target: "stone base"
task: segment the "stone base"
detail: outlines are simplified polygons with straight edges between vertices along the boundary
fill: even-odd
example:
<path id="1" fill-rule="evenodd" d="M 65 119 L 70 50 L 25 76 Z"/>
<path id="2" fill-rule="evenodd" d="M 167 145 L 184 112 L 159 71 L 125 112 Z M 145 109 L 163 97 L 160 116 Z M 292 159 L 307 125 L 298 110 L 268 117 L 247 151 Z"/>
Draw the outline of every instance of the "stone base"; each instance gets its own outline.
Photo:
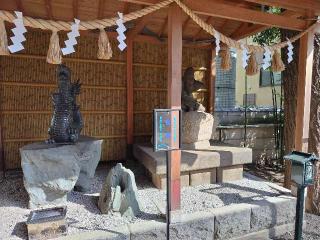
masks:
<path id="1" fill-rule="evenodd" d="M 204 141 L 200 141 L 193 143 L 187 143 L 189 144 L 183 143 L 182 145 L 182 149 L 188 150 L 199 149 L 208 149 L 210 147 L 210 143 L 209 140 L 202 140 Z"/>
<path id="2" fill-rule="evenodd" d="M 281 195 L 276 197 L 267 197 L 263 200 L 246 203 L 236 204 L 194 213 L 186 214 L 181 214 L 180 221 L 170 224 L 170 240 L 192 240 L 213 239 L 217 240 L 221 239 L 244 240 L 254 239 L 265 240 L 273 239 L 293 230 L 295 217 L 295 206 L 296 202 L 295 198 L 285 195 Z M 104 232 L 99 231 L 88 232 L 62 238 L 65 240 L 77 239 L 88 240 L 94 239 L 123 240 L 166 240 L 166 223 L 163 221 L 153 221 L 139 222 L 125 225 L 120 228 L 109 229 Z M 116 235 L 113 233 L 121 233 Z"/>
<path id="3" fill-rule="evenodd" d="M 209 184 L 216 183 L 216 168 L 212 168 L 214 169 L 203 170 L 199 170 L 190 172 L 190 186 L 195 186 L 205 184 Z"/>
<path id="4" fill-rule="evenodd" d="M 79 140 L 76 144 L 65 145 L 57 144 L 47 144 L 44 142 L 40 142 L 27 145 L 20 149 L 21 159 L 21 163 L 24 175 L 24 185 L 29 195 L 29 207 L 33 209 L 46 206 L 51 206 L 66 205 L 67 193 L 71 191 L 75 186 L 82 191 L 89 190 L 97 166 L 101 155 L 101 148 L 102 140 L 98 140 L 93 138 L 81 136 Z"/>
<path id="5" fill-rule="evenodd" d="M 218 168 L 217 171 L 217 182 L 224 182 L 240 180 L 243 178 L 243 165 L 235 165 L 237 166 L 224 167 Z"/>
<path id="6" fill-rule="evenodd" d="M 166 175 L 158 175 L 150 173 L 147 175 L 151 176 L 151 179 L 154 185 L 159 189 L 166 189 Z M 189 186 L 189 174 L 184 174 L 180 176 L 180 181 L 181 187 Z"/>
<path id="7" fill-rule="evenodd" d="M 208 148 L 199 150 L 181 150 L 181 186 L 186 186 L 191 185 L 193 186 L 218 182 L 232 181 L 242 179 L 243 169 L 243 164 L 252 162 L 252 152 L 250 148 L 234 147 L 223 145 L 216 146 L 209 146 Z M 152 181 L 156 187 L 161 189 L 165 188 L 166 160 L 165 152 L 153 152 L 152 146 L 147 144 L 142 144 L 140 145 L 134 145 L 134 155 L 145 167 Z"/>

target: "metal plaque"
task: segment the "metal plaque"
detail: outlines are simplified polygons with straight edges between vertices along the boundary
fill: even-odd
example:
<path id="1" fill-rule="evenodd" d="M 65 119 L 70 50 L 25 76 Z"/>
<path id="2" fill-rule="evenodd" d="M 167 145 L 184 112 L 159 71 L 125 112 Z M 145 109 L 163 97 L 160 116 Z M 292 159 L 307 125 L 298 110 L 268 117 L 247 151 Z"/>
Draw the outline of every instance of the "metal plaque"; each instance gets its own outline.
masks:
<path id="1" fill-rule="evenodd" d="M 164 151 L 177 150 L 181 148 L 181 109 L 155 109 L 153 113 L 153 139 L 154 151 Z"/>

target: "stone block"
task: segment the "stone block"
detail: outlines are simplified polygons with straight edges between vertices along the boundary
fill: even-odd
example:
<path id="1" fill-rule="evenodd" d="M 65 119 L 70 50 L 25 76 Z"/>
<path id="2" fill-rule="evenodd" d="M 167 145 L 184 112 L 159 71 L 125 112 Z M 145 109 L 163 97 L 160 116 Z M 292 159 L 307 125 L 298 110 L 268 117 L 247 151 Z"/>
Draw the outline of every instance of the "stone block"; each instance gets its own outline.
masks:
<path id="1" fill-rule="evenodd" d="M 213 115 L 208 113 L 197 111 L 192 111 L 188 112 L 183 112 L 182 121 L 182 143 L 192 143 L 205 140 L 210 140 L 212 135 L 212 132 L 216 130 L 214 129 L 213 128 L 214 124 L 214 120 Z"/>
<path id="2" fill-rule="evenodd" d="M 243 165 L 235 165 L 237 166 L 223 167 L 217 168 L 217 182 L 221 182 L 234 181 L 239 180 L 243 178 Z"/>
<path id="3" fill-rule="evenodd" d="M 130 232 L 130 240 L 166 240 L 166 224 L 165 222 L 153 221 L 154 220 L 146 222 L 140 223 L 136 223 L 130 224 L 128 225 Z"/>
<path id="4" fill-rule="evenodd" d="M 115 228 L 98 231 L 83 231 L 79 233 L 70 235 L 64 237 L 60 237 L 59 240 L 130 240 L 130 233 L 129 229 L 127 225 L 122 225 L 121 227 Z"/>
<path id="5" fill-rule="evenodd" d="M 296 198 L 285 195 L 281 195 L 283 196 L 265 198 L 265 200 L 257 201 L 252 204 L 251 221 L 251 231 L 256 231 L 264 229 L 273 227 L 273 226 L 285 224 L 290 223 L 294 223 L 295 219 Z"/>
<path id="6" fill-rule="evenodd" d="M 185 214 L 181 216 L 181 222 L 179 223 L 171 224 L 170 229 L 170 240 L 182 240 L 180 239 L 187 240 L 210 240 L 214 239 L 214 216 L 211 212 L 205 211 L 207 212 L 197 212 L 190 214 Z"/>
<path id="7" fill-rule="evenodd" d="M 166 175 L 161 175 L 151 174 L 153 184 L 159 189 L 166 189 Z M 186 173 L 182 173 L 180 176 L 180 181 L 181 187 L 189 186 L 189 174 L 188 172 Z"/>
<path id="8" fill-rule="evenodd" d="M 230 240 L 265 240 L 276 239 L 281 236 L 285 234 L 290 232 L 290 233 L 294 232 L 294 223 L 289 223 L 291 224 L 285 224 L 273 227 L 268 229 L 264 229 L 259 231 L 247 234 L 246 235 L 233 238 Z"/>
<path id="9" fill-rule="evenodd" d="M 190 186 L 195 186 L 199 185 L 206 184 L 216 183 L 216 168 L 212 168 L 214 169 L 201 170 L 193 171 L 190 172 Z"/>
<path id="10" fill-rule="evenodd" d="M 236 205 L 231 205 L 215 209 L 209 209 L 215 216 L 214 229 L 215 227 L 215 233 L 214 240 L 223 239 L 229 239 L 233 237 L 240 236 L 244 235 L 250 232 L 250 224 L 251 206 L 248 204 L 234 204 Z"/>
<path id="11" fill-rule="evenodd" d="M 199 149 L 199 150 L 204 149 L 208 149 L 210 147 L 210 143 L 209 140 L 202 140 L 204 141 L 200 141 L 192 143 L 186 143 L 182 144 L 182 149 L 186 150 L 190 150 Z"/>

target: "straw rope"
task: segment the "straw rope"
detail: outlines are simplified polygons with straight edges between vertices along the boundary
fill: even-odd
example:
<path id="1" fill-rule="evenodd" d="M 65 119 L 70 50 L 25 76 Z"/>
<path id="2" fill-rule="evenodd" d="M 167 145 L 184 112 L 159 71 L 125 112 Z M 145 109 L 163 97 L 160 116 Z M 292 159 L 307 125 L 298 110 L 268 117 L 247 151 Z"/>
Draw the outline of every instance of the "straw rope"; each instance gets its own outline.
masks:
<path id="1" fill-rule="evenodd" d="M 217 33 L 220 35 L 220 40 L 224 43 L 230 47 L 242 50 L 241 43 L 230 38 L 224 35 L 218 31 L 211 25 L 207 23 L 204 21 L 199 17 L 189 8 L 179 0 L 174 0 L 174 2 L 176 2 L 185 13 L 204 30 L 213 36 Z M 315 23 L 309 27 L 295 36 L 289 39 L 290 41 L 291 42 L 295 42 L 305 34 L 313 29 L 317 24 L 318 23 Z M 251 52 L 264 52 L 264 47 L 244 44 L 247 49 Z M 285 47 L 289 44 L 286 40 L 285 42 L 278 43 L 273 45 L 269 47 L 271 51 L 275 51 L 277 49 Z"/>
<path id="2" fill-rule="evenodd" d="M 39 19 L 35 19 L 31 17 L 23 17 L 24 25 L 28 27 L 37 28 L 44 30 L 61 31 L 70 31 L 73 22 L 58 21 Z M 131 13 L 124 15 L 123 22 L 127 22 L 142 17 L 160 9 L 168 5 L 174 1 L 172 0 L 166 0 L 153 5 L 149 6 L 140 10 L 135 11 Z M 79 26 L 79 30 L 86 30 L 99 29 L 112 26 L 116 24 L 117 17 L 113 17 L 115 18 L 87 21 L 81 21 Z M 0 10 L 0 19 L 3 19 L 5 21 L 12 22 L 16 17 L 12 12 Z"/>
<path id="3" fill-rule="evenodd" d="M 153 5 L 152 5 L 140 10 L 135 11 L 131 13 L 124 15 L 123 20 L 125 22 L 131 21 L 149 14 L 158 10 L 174 2 L 196 23 L 205 31 L 214 36 L 217 32 L 220 36 L 220 40 L 228 46 L 237 49 L 242 50 L 241 43 L 226 36 L 215 29 L 212 25 L 207 23 L 204 21 L 180 0 L 166 0 Z M 39 19 L 35 19 L 31 17 L 23 17 L 24 25 L 28 27 L 37 28 L 44 30 L 50 30 L 54 32 L 63 31 L 70 31 L 73 22 L 58 21 Z M 85 30 L 100 29 L 116 25 L 116 20 L 119 18 L 115 17 L 113 18 L 106 19 L 87 21 L 81 21 L 79 26 L 79 30 Z M 0 19 L 5 21 L 12 22 L 16 18 L 14 14 L 8 11 L 0 10 Z M 305 30 L 301 32 L 295 36 L 289 39 L 291 42 L 295 42 L 305 34 L 313 30 L 318 23 L 316 22 Z M 264 47 L 244 44 L 247 49 L 251 52 L 264 52 Z M 270 50 L 273 51 L 287 46 L 288 42 L 287 41 L 279 43 L 269 46 Z"/>

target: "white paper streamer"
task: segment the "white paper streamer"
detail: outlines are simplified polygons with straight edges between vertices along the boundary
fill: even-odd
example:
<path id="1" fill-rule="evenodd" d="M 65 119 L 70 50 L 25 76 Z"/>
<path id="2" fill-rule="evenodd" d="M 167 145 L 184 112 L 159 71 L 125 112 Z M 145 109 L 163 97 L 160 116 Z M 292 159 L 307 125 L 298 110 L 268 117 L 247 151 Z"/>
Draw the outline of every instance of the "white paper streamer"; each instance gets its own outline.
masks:
<path id="1" fill-rule="evenodd" d="M 11 39 L 13 44 L 7 47 L 11 53 L 14 53 L 20 51 L 24 49 L 24 47 L 22 44 L 26 39 L 23 34 L 27 32 L 23 22 L 23 16 L 22 12 L 16 11 L 15 12 L 17 18 L 13 20 L 14 25 L 15 23 L 15 28 L 12 29 L 12 31 L 14 35 Z"/>
<path id="2" fill-rule="evenodd" d="M 242 52 L 242 67 L 245 69 L 247 67 L 249 58 L 250 58 L 250 55 L 247 48 L 246 48 L 244 44 L 241 44 Z"/>
<path id="3" fill-rule="evenodd" d="M 124 40 L 126 39 L 126 37 L 124 33 L 126 30 L 126 28 L 123 23 L 123 13 L 118 12 L 119 19 L 116 22 L 117 26 L 118 26 L 116 30 L 118 34 L 118 35 L 117 39 L 119 43 L 118 46 L 121 51 L 123 51 L 127 46 Z"/>
<path id="4" fill-rule="evenodd" d="M 75 21 L 75 23 L 71 25 L 71 31 L 67 34 L 68 38 L 65 42 L 65 47 L 61 49 L 63 55 L 66 55 L 75 52 L 74 46 L 78 43 L 77 42 L 76 37 L 79 37 L 80 36 L 79 29 L 80 20 L 76 19 L 74 19 Z"/>
<path id="5" fill-rule="evenodd" d="M 271 66 L 271 52 L 269 47 L 265 45 L 264 47 L 265 51 L 264 52 L 264 56 L 262 66 L 263 69 L 265 70 L 269 67 Z"/>
<path id="6" fill-rule="evenodd" d="M 293 48 L 294 48 L 290 40 L 287 38 L 288 41 L 287 42 L 288 47 L 287 48 L 288 52 L 287 55 L 287 59 L 288 65 L 293 59 Z"/>
<path id="7" fill-rule="evenodd" d="M 216 55 L 217 57 L 221 48 L 220 45 L 220 34 L 216 31 L 214 29 L 215 33 L 214 33 L 216 48 Z"/>

